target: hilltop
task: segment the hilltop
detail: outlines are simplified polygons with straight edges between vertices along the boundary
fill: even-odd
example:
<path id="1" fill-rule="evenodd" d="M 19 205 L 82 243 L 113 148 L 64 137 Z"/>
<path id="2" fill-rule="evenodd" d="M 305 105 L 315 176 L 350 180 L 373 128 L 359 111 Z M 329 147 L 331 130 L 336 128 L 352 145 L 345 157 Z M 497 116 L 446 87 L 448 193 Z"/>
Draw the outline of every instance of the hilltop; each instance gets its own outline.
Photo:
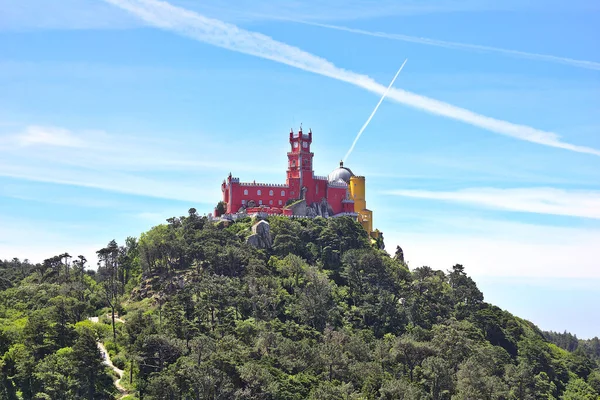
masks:
<path id="1" fill-rule="evenodd" d="M 86 267 L 85 260 L 63 253 L 37 266 L 16 260 L 1 263 L 0 296 L 0 398 L 49 399 L 112 398 L 118 395 L 94 342 L 103 341 L 115 366 L 124 370 L 120 384 L 130 391 L 129 398 L 166 399 L 598 399 L 600 390 L 600 349 L 591 342 L 569 347 L 572 337 L 542 332 L 533 324 L 484 301 L 484 295 L 459 263 L 442 272 L 423 266 L 409 271 L 400 248 L 393 257 L 379 248 L 359 223 L 348 217 L 291 219 L 279 216 L 268 217 L 271 242 L 250 241 L 254 219 L 213 222 L 191 210 L 187 216 L 170 219 L 120 246 L 114 241 L 98 251 L 100 262 L 96 272 Z M 101 316 L 98 325 L 86 320 L 91 315 Z M 123 321 L 112 323 L 113 315 Z"/>

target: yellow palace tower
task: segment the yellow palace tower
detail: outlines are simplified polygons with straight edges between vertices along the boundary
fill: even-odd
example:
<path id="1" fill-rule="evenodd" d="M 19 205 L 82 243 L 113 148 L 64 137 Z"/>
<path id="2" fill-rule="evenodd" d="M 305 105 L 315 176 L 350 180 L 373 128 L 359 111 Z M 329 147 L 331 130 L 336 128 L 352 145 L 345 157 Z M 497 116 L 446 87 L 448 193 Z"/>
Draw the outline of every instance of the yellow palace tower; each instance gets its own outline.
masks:
<path id="1" fill-rule="evenodd" d="M 378 230 L 373 231 L 373 212 L 366 207 L 366 180 L 364 176 L 357 176 L 348 168 L 344 166 L 343 162 L 340 162 L 340 166 L 331 173 L 328 177 L 330 184 L 340 183 L 342 182 L 347 184 L 348 197 L 354 204 L 354 213 L 356 213 L 358 222 L 362 225 L 365 230 L 373 239 L 377 239 L 381 235 Z"/>
<path id="2" fill-rule="evenodd" d="M 365 176 L 351 176 L 350 181 L 349 188 L 351 196 L 354 201 L 354 210 L 358 215 L 358 221 L 369 234 L 373 235 L 373 224 L 372 220 L 373 216 L 373 212 L 366 207 L 366 202 L 365 195 L 366 191 L 365 184 Z"/>

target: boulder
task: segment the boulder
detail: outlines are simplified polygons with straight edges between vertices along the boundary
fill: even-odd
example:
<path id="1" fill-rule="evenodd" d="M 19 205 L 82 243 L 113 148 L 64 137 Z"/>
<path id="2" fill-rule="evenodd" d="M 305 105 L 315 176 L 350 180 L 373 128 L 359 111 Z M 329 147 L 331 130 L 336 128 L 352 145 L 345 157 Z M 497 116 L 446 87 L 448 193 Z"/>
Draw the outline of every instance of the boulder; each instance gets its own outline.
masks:
<path id="1" fill-rule="evenodd" d="M 271 248 L 273 243 L 272 237 L 270 231 L 270 226 L 268 222 L 263 219 L 252 226 L 252 230 L 253 234 L 248 237 L 247 242 L 248 244 L 258 248 Z"/>

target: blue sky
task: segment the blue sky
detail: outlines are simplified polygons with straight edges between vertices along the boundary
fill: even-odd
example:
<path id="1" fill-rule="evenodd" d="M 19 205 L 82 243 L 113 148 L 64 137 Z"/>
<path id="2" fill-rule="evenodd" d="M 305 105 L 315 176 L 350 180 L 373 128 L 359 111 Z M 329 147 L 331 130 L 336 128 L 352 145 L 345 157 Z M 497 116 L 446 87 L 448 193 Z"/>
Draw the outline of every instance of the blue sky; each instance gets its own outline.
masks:
<path id="1" fill-rule="evenodd" d="M 404 59 L 407 64 L 348 159 L 346 165 L 367 178 L 367 202 L 391 252 L 400 243 L 412 268 L 424 264 L 440 270 L 462 262 L 491 302 L 538 324 L 542 329 L 569 330 L 584 338 L 600 334 L 600 156 L 600 46 L 597 41 L 600 6 L 592 1 L 404 1 L 294 1 L 274 3 L 261 0 L 228 2 L 177 0 L 167 3 L 150 0 L 0 0 L 0 165 L 0 258 L 28 258 L 37 261 L 64 251 L 90 257 L 111 239 L 124 240 L 192 207 L 208 214 L 220 198 L 220 182 L 230 171 L 243 180 L 284 182 L 289 128 L 310 127 L 314 132 L 315 172 L 324 176 L 337 166 Z"/>

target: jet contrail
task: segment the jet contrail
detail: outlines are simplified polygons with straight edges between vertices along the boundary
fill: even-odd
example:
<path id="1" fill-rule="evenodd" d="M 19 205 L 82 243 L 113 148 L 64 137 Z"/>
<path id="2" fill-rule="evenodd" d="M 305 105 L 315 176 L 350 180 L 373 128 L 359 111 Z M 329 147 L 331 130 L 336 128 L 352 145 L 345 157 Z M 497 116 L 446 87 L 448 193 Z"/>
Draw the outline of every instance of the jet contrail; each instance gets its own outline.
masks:
<path id="1" fill-rule="evenodd" d="M 395 82 L 399 74 L 402 70 L 408 59 L 405 60 L 397 72 L 389 85 L 372 112 L 364 124 L 359 131 L 350 148 L 342 160 L 345 162 L 353 150 L 356 144 L 363 132 L 366 128 L 375 114 Z"/>
<path id="2" fill-rule="evenodd" d="M 159 0 L 104 0 L 137 16 L 153 26 L 180 34 L 211 45 L 270 60 L 351 84 L 381 96 L 387 91 L 386 87 L 378 83 L 368 76 L 339 68 L 327 60 L 297 48 L 275 40 L 268 36 L 256 32 L 248 31 L 231 24 L 204 16 Z M 388 93 L 388 98 L 405 105 L 434 114 L 456 120 L 497 133 L 518 139 L 557 148 L 600 156 L 600 150 L 568 143 L 561 141 L 559 135 L 524 125 L 516 124 L 478 114 L 469 110 L 400 89 L 391 88 Z"/>
<path id="3" fill-rule="evenodd" d="M 294 22 L 331 29 L 349 32 L 364 35 L 385 38 L 395 40 L 441 47 L 453 49 L 493 53 L 501 54 L 520 58 L 550 62 L 556 63 L 594 70 L 600 70 L 600 63 L 592 61 L 580 60 L 557 56 L 526 52 L 481 45 L 460 43 L 407 35 L 401 34 L 395 34 L 369 31 L 341 26 L 306 21 L 292 20 Z"/>

